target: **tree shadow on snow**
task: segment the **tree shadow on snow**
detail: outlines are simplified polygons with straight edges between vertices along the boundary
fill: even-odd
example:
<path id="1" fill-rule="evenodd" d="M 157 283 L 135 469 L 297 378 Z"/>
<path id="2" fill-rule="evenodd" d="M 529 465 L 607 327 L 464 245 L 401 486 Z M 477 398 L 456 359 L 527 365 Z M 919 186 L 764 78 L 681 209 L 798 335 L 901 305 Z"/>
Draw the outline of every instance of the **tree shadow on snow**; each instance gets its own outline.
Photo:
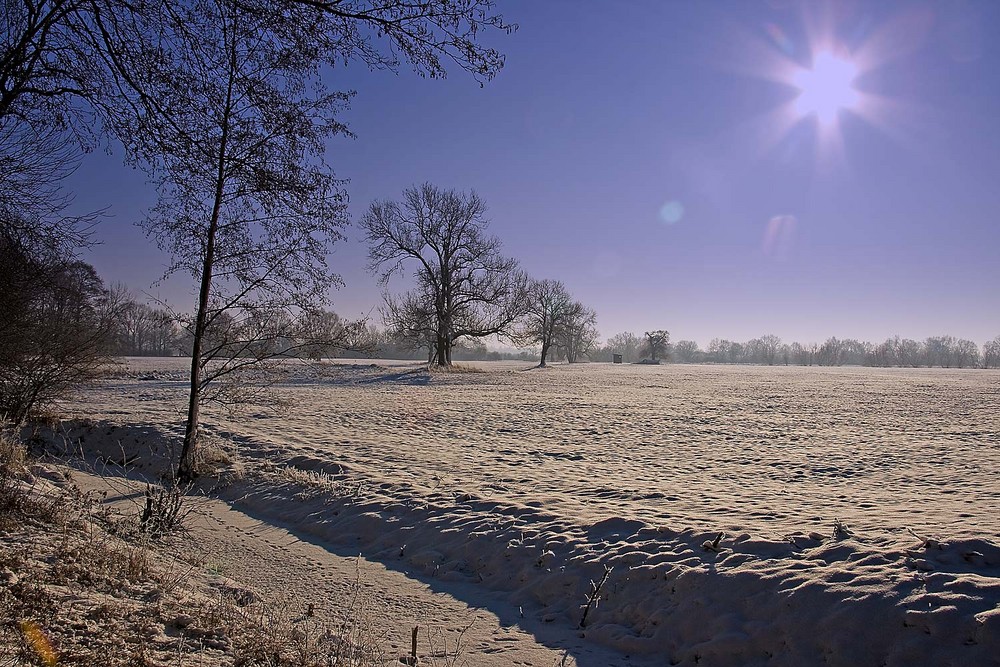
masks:
<path id="1" fill-rule="evenodd" d="M 427 386 L 430 382 L 430 375 L 424 367 L 401 372 L 387 374 L 361 380 L 357 383 L 362 385 L 381 384 L 398 384 L 412 386 Z"/>

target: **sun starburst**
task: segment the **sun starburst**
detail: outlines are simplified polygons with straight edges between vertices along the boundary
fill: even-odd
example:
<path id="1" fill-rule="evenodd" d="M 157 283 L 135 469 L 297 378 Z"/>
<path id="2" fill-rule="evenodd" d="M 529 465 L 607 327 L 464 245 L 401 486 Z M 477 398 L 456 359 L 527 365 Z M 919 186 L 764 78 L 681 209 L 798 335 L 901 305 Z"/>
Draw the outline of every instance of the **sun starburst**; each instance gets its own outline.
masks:
<path id="1" fill-rule="evenodd" d="M 792 83 L 801 91 L 794 103 L 795 109 L 801 116 L 814 114 L 821 123 L 829 123 L 835 121 L 841 110 L 854 108 L 858 104 L 860 97 L 854 86 L 854 81 L 858 74 L 857 65 L 830 52 L 824 51 L 816 54 L 811 67 L 800 69 L 794 74 Z"/>

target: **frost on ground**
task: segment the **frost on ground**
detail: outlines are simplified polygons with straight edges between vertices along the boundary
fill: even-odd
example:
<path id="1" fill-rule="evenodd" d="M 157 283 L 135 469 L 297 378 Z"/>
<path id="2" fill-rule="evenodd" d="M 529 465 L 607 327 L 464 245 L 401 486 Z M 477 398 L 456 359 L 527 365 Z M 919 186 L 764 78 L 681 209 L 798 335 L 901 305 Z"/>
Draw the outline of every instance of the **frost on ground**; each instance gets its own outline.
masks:
<path id="1" fill-rule="evenodd" d="M 180 523 L 163 532 L 142 521 L 145 484 L 135 472 L 105 458 L 24 459 L 23 450 L 0 433 L 0 667 L 28 666 L 133 667 L 381 667 L 416 663 L 429 667 L 533 665 L 617 665 L 614 653 L 567 644 L 586 660 L 578 661 L 563 651 L 539 644 L 526 632 L 502 625 L 494 614 L 434 592 L 427 586 L 358 556 L 341 556 L 231 508 L 225 502 L 194 492 L 184 497 Z M 83 427 L 102 450 L 101 437 L 123 432 L 90 424 Z M 47 443 L 51 453 L 64 442 L 59 438 Z M 135 440 L 124 448 L 136 452 Z"/>
<path id="2" fill-rule="evenodd" d="M 278 391 L 288 410 L 255 409 L 239 417 L 208 416 L 208 431 L 233 461 L 224 494 L 235 506 L 280 522 L 301 536 L 346 548 L 436 582 L 461 584 L 465 597 L 500 593 L 525 614 L 524 625 L 558 625 L 640 661 L 720 665 L 904 665 L 995 664 L 1000 653 L 1000 482 L 1000 373 L 985 371 L 586 365 L 527 371 L 514 364 L 484 364 L 485 373 L 435 374 L 410 366 L 365 364 L 289 365 Z M 163 444 L 178 436 L 183 402 L 182 362 L 159 361 L 152 371 L 138 361 L 66 409 L 115 424 L 152 426 Z M 68 429 L 69 438 L 128 450 L 107 423 Z"/>
<path id="3" fill-rule="evenodd" d="M 302 614 L 298 605 L 264 600 L 219 572 L 213 572 L 194 543 L 179 534 L 162 541 L 141 528 L 137 513 L 128 513 L 129 503 L 105 504 L 108 489 L 117 487 L 135 491 L 143 487 L 118 477 L 116 483 L 51 462 L 43 463 L 9 456 L 16 451 L 0 432 L 0 666 L 189 667 L 197 665 L 303 667 L 337 664 L 346 667 L 379 667 L 390 662 L 369 634 L 373 625 L 366 623 L 360 588 L 342 606 L 352 617 L 338 622 Z M 78 483 L 104 489 L 83 492 Z"/>

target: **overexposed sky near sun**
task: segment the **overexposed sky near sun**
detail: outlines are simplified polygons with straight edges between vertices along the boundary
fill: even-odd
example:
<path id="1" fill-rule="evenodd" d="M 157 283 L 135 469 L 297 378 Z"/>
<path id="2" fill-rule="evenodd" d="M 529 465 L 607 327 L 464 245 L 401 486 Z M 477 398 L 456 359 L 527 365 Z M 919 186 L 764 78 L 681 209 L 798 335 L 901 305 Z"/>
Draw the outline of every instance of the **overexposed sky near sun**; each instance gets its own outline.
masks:
<path id="1" fill-rule="evenodd" d="M 792 81 L 798 90 L 798 94 L 794 102 L 795 111 L 804 116 L 815 115 L 817 122 L 824 124 L 836 123 L 841 112 L 854 110 L 859 102 L 859 94 L 855 86 L 855 81 L 858 75 L 857 67 L 851 60 L 826 51 L 820 51 L 812 57 L 812 62 L 798 71 Z"/>
<path id="2" fill-rule="evenodd" d="M 649 0 L 615 3 L 521 0 L 497 3 L 507 18 L 521 24 L 515 35 L 488 39 L 508 55 L 505 70 L 483 89 L 459 70 L 443 81 L 421 80 L 403 67 L 398 75 L 353 65 L 329 72 L 331 87 L 358 91 L 345 120 L 357 137 L 330 143 L 328 160 L 348 185 L 355 220 L 374 198 L 395 198 L 406 186 L 428 180 L 444 187 L 478 190 L 490 206 L 493 232 L 534 277 L 562 279 L 576 297 L 597 310 L 602 334 L 667 327 L 675 340 L 746 339 L 768 333 L 807 343 L 834 335 L 875 340 L 894 334 L 920 338 L 945 332 L 982 342 L 1000 333 L 1000 186 L 1000 76 L 1000 3 L 968 0 L 856 2 L 741 0 L 690 3 Z M 112 207 L 98 234 L 104 243 L 88 257 L 105 278 L 167 297 L 179 307 L 194 297 L 184 280 L 149 288 L 167 262 L 132 224 L 154 200 L 141 174 L 121 167 L 120 156 L 90 155 L 71 182 L 80 208 Z M 332 295 L 332 308 L 351 318 L 370 312 L 380 303 L 380 287 L 365 270 L 365 248 L 352 228 L 331 259 L 346 286 Z"/>

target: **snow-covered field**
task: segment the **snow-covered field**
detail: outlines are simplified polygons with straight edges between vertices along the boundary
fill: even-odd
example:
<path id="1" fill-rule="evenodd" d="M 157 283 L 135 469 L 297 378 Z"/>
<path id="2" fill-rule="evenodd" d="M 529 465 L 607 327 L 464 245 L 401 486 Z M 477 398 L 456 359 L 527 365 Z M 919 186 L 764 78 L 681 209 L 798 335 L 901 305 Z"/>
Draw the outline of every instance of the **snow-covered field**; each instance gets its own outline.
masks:
<path id="1" fill-rule="evenodd" d="M 584 639 L 657 664 L 1000 665 L 1000 372 L 981 370 L 581 365 L 534 369 L 523 363 L 469 363 L 480 372 L 435 373 L 408 362 L 336 362 L 320 367 L 288 363 L 277 393 L 287 408 L 256 408 L 235 417 L 208 410 L 206 431 L 236 450 L 248 474 L 225 493 L 235 502 L 318 540 L 354 547 L 366 556 L 418 570 L 428 577 L 501 593 L 531 621 L 579 627 L 593 586 L 612 567 L 580 632 Z M 170 439 L 181 434 L 186 359 L 132 360 L 112 380 L 65 406 L 65 411 L 116 423 L 153 426 Z"/>

